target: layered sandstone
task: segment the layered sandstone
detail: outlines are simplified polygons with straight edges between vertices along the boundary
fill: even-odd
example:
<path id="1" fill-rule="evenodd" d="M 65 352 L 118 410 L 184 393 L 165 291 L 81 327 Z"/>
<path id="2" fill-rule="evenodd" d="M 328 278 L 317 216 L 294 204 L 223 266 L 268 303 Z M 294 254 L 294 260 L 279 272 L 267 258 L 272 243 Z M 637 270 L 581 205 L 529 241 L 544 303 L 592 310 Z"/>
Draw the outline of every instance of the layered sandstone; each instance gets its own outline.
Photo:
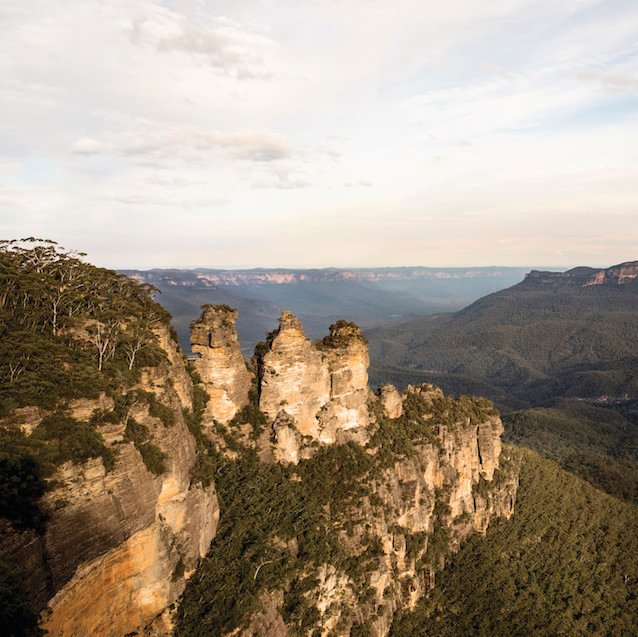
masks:
<path id="1" fill-rule="evenodd" d="M 44 496 L 42 506 L 49 517 L 44 535 L 29 531 L 1 534 L 0 559 L 19 565 L 26 573 L 25 586 L 36 609 L 42 609 L 42 626 L 52 636 L 84 637 L 88 635 L 120 637 L 143 628 L 179 597 L 189 576 L 207 551 L 216 529 L 219 511 L 214 485 L 206 487 L 191 483 L 190 471 L 196 461 L 197 447 L 183 417 L 182 408 L 192 408 L 193 389 L 180 352 L 165 327 L 160 326 L 156 337 L 166 352 L 166 362 L 144 371 L 138 389 L 152 393 L 156 401 L 172 411 L 174 422 L 168 426 L 149 413 L 149 403 L 142 399 L 136 400 L 121 420 L 97 426 L 105 442 L 115 453 L 115 466 L 107 472 L 100 457 L 79 465 L 68 462 L 60 466 L 52 478 L 56 486 Z M 165 454 L 166 472 L 155 476 L 146 466 L 137 448 L 125 437 L 126 423 L 131 418 L 148 428 L 151 442 Z M 113 407 L 113 401 L 102 396 L 94 401 L 74 401 L 67 407 L 76 418 L 87 418 L 95 409 L 108 410 Z"/>
<path id="2" fill-rule="evenodd" d="M 259 406 L 272 422 L 282 410 L 292 417 L 301 434 L 315 438 L 319 438 L 319 424 L 317 416 L 330 399 L 330 371 L 324 357 L 305 335 L 300 321 L 288 311 L 281 314 L 278 330 L 269 337 L 266 351 L 258 358 L 259 390 Z"/>
<path id="3" fill-rule="evenodd" d="M 333 414 L 328 426 L 322 428 L 322 442 L 334 442 L 338 431 L 348 431 L 360 428 L 365 429 L 370 422 L 367 408 L 369 355 L 366 341 L 362 335 L 359 327 L 352 323 L 340 321 L 330 327 L 330 334 L 322 341 L 322 349 L 330 374 L 330 400 Z"/>
<path id="4" fill-rule="evenodd" d="M 330 335 L 317 345 L 306 338 L 300 321 L 288 311 L 281 314 L 279 327 L 258 350 L 256 355 L 259 383 L 259 406 L 272 423 L 282 411 L 291 417 L 300 434 L 325 444 L 335 443 L 342 432 L 350 432 L 350 438 L 365 441 L 365 431 L 369 422 L 367 406 L 369 357 L 366 342 L 356 325 L 341 321 L 330 327 Z"/>
<path id="5" fill-rule="evenodd" d="M 393 385 L 387 384 L 381 387 L 379 391 L 379 398 L 385 413 L 389 418 L 394 419 L 400 417 L 403 413 L 403 406 L 401 394 L 398 391 Z"/>
<path id="6" fill-rule="evenodd" d="M 191 333 L 191 343 L 192 351 L 201 357 L 193 363 L 203 382 L 210 399 L 206 408 L 206 417 L 221 422 L 228 422 L 247 404 L 252 378 L 242 355 L 235 325 L 237 311 L 222 305 L 205 305 L 199 319 L 193 323 Z"/>
<path id="7" fill-rule="evenodd" d="M 358 589 L 347 573 L 332 565 L 319 565 L 305 574 L 316 582 L 304 596 L 319 612 L 316 635 L 350 635 L 355 627 L 374 637 L 387 637 L 396 611 L 411 607 L 434 586 L 435 572 L 442 567 L 447 556 L 458 548 L 463 539 L 473 532 L 484 532 L 491 520 L 500 516 L 508 518 L 513 514 L 518 483 L 517 468 L 507 456 L 503 465 L 500 438 L 503 429 L 499 416 L 487 413 L 478 423 L 467 416 L 441 426 L 432 442 L 421 444 L 413 455 L 398 459 L 381 474 L 368 482 L 368 495 L 347 515 L 351 522 L 342 536 L 341 543 L 347 553 L 356 557 L 377 540 L 382 548 L 380 558 L 371 562 L 365 580 L 374 592 L 362 598 L 352 593 Z M 282 619 L 283 592 L 277 591 L 261 597 L 260 610 L 255 613 L 246 627 L 237 632 L 243 637 L 284 637 L 291 634 Z M 442 392 L 431 384 L 408 388 L 402 397 L 392 386 L 386 386 L 381 395 L 392 396 L 392 406 L 396 413 L 396 395 L 405 404 L 416 399 L 422 406 L 422 418 L 433 418 L 436 401 L 443 398 Z M 371 414 L 370 428 L 374 430 L 380 417 L 391 417 L 378 411 Z"/>

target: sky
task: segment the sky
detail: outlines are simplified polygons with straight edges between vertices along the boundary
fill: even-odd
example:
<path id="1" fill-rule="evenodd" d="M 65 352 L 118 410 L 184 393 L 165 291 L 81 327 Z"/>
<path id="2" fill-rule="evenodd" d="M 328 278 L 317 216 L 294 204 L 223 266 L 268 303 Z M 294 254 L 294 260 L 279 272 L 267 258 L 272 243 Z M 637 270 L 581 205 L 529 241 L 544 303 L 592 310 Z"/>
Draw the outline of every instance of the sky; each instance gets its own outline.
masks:
<path id="1" fill-rule="evenodd" d="M 43 237 L 87 253 L 92 263 L 117 268 L 186 267 L 467 266 L 609 265 L 638 258 L 638 2 L 631 0 L 242 0 L 155 2 L 151 0 L 0 0 L 0 238 Z"/>

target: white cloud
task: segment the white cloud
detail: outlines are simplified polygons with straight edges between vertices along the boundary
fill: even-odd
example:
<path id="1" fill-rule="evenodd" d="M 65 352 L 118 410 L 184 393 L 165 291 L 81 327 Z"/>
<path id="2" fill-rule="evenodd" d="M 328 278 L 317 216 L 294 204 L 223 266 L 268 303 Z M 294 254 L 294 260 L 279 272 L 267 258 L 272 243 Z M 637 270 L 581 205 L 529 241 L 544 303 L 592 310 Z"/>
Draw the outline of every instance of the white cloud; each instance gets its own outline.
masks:
<path id="1" fill-rule="evenodd" d="M 584 71 L 579 73 L 577 77 L 588 82 L 594 82 L 600 85 L 605 90 L 616 93 L 629 93 L 638 92 L 638 77 L 633 77 L 621 72 L 602 72 Z"/>
<path id="2" fill-rule="evenodd" d="M 210 129 L 199 129 L 194 127 L 164 124 L 143 118 L 134 118 L 119 117 L 109 114 L 111 119 L 118 120 L 125 125 L 119 130 L 109 130 L 101 132 L 99 140 L 85 136 L 71 145 L 72 151 L 77 154 L 94 155 L 106 153 L 118 154 L 146 163 L 173 163 L 177 161 L 187 163 L 200 163 L 205 160 L 210 151 L 222 149 L 231 158 L 256 162 L 268 162 L 286 159 L 292 156 L 293 151 L 285 136 L 269 131 L 244 131 L 226 132 Z"/>
<path id="3" fill-rule="evenodd" d="M 77 248 L 91 248 L 93 257 L 112 266 L 192 263 L 191 245 L 201 245 L 201 266 L 215 244 L 216 263 L 287 265 L 415 263 L 544 263 L 562 251 L 566 265 L 607 250 L 608 262 L 636 257 L 627 246 L 638 244 L 638 160 L 634 150 L 638 126 L 632 101 L 638 89 L 638 6 L 629 2 L 588 0 L 448 0 L 395 0 L 190 2 L 67 0 L 62 4 L 42 0 L 5 0 L 0 7 L 0 163 L 0 234 L 51 236 Z M 125 233 L 145 232 L 152 245 L 127 255 Z M 321 229 L 336 223 L 344 230 L 317 249 Z M 267 247 L 275 227 L 287 227 L 286 243 L 278 239 L 276 253 Z M 593 238 L 606 217 L 615 219 L 594 246 Z"/>
<path id="4" fill-rule="evenodd" d="M 71 152 L 82 155 L 94 155 L 101 154 L 105 149 L 103 144 L 99 141 L 90 137 L 83 137 L 71 144 Z"/>
<path id="5" fill-rule="evenodd" d="M 209 24 L 195 16 L 176 12 L 163 7 L 153 6 L 138 14 L 134 19 L 130 31 L 131 42 L 137 45 L 154 47 L 159 53 L 180 54 L 186 55 L 198 63 L 205 64 L 224 74 L 228 74 L 240 79 L 266 79 L 272 76 L 266 69 L 264 54 L 275 46 L 274 42 L 260 34 L 252 32 L 239 25 L 215 16 L 207 16 Z"/>

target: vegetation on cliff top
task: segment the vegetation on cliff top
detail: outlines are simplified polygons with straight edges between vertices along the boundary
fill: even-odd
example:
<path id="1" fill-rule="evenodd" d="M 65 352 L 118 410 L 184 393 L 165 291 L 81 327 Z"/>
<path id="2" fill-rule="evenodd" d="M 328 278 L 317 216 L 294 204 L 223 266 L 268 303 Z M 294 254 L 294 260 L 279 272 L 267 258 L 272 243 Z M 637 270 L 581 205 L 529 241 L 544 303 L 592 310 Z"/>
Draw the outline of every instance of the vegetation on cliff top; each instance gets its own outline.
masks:
<path id="1" fill-rule="evenodd" d="M 140 367 L 156 365 L 164 355 L 152 330 L 159 323 L 168 324 L 170 316 L 151 297 L 152 288 L 135 282 L 122 275 L 82 262 L 80 254 L 64 251 L 52 242 L 33 240 L 0 242 L 0 414 L 6 414 L 16 407 L 31 405 L 54 408 L 62 401 L 75 398 L 96 397 L 102 391 L 108 392 L 124 384 L 129 385 L 137 379 Z"/>
<path id="2" fill-rule="evenodd" d="M 428 598 L 419 603 L 415 611 L 406 613 L 396 619 L 391 633 L 392 637 L 476 635 L 480 637 L 553 637 L 557 635 L 635 635 L 638 601 L 638 508 L 608 495 L 530 451 L 524 451 L 516 513 L 509 521 L 500 520 L 491 525 L 486 536 L 471 538 L 440 574 L 436 587 Z"/>

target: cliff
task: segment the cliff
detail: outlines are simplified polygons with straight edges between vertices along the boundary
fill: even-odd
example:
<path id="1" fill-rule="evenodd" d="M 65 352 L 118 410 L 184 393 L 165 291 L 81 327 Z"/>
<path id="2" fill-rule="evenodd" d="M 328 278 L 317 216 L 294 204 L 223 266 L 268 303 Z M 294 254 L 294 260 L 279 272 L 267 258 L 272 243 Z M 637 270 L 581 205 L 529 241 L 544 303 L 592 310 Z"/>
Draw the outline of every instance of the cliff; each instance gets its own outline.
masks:
<path id="1" fill-rule="evenodd" d="M 51 487 L 39 502 L 47 521 L 44 532 L 16 529 L 5 523 L 0 539 L 0 559 L 23 571 L 24 587 L 35 610 L 42 610 L 41 625 L 51 636 L 79 636 L 94 635 L 120 637 L 147 626 L 182 594 L 186 581 L 208 549 L 216 529 L 219 511 L 214 485 L 205 486 L 191 481 L 191 470 L 196 462 L 197 446 L 183 416 L 193 409 L 193 387 L 181 354 L 164 324 L 155 328 L 157 341 L 166 356 L 161 364 L 143 370 L 138 384 L 114 399 L 103 394 L 97 399 L 77 399 L 66 402 L 65 413 L 74 422 L 93 421 L 113 457 L 112 466 L 99 456 L 83 463 L 63 462 L 50 478 Z M 21 409 L 2 421 L 2 427 L 20 428 L 34 435 L 50 413 L 48 409 Z"/>
<path id="2" fill-rule="evenodd" d="M 409 386 L 403 394 L 386 384 L 376 397 L 367 387 L 368 347 L 357 326 L 339 320 L 321 342 L 313 343 L 305 337 L 301 323 L 292 314 L 284 312 L 277 330 L 258 346 L 253 362 L 258 384 L 251 403 L 229 423 L 205 428 L 218 447 L 216 482 L 226 508 L 210 552 L 186 590 L 177 613 L 177 635 L 198 634 L 203 625 L 214 634 L 265 637 L 283 637 L 294 634 L 387 636 L 396 610 L 410 608 L 434 586 L 435 574 L 468 534 L 485 532 L 491 518 L 513 514 L 517 484 L 516 462 L 501 453 L 502 422 L 489 401 L 471 398 L 451 399 L 433 385 Z"/>
<path id="3" fill-rule="evenodd" d="M 191 344 L 198 355 L 190 372 L 168 326 L 168 317 L 152 300 L 148 290 L 107 271 L 92 268 L 47 248 L 44 265 L 18 251 L 18 265 L 7 276 L 23 268 L 34 282 L 31 301 L 25 305 L 19 285 L 10 288 L 5 301 L 8 337 L 1 344 L 9 365 L 0 366 L 0 425 L 3 498 L 0 502 L 0 560 L 20 576 L 15 589 L 39 615 L 39 626 L 53 636 L 191 635 L 200 634 L 278 637 L 300 633 L 386 636 L 396 611 L 411 606 L 433 586 L 435 573 L 470 532 L 484 532 L 493 516 L 512 515 L 517 483 L 515 467 L 502 461 L 499 417 L 489 402 L 467 398 L 452 400 L 431 384 L 408 387 L 404 393 L 385 385 L 377 397 L 368 387 L 368 344 L 355 324 L 338 320 L 320 342 L 310 342 L 296 317 L 284 311 L 277 329 L 258 346 L 250 369 L 243 360 L 235 327 L 236 312 L 225 306 L 207 306 L 192 327 Z M 41 302 L 39 282 L 48 265 L 47 286 L 59 293 Z"/>
<path id="4" fill-rule="evenodd" d="M 357 325 L 341 321 L 331 326 L 329 335 L 316 345 L 305 337 L 301 323 L 289 311 L 281 315 L 279 328 L 269 336 L 266 342 L 258 346 L 255 358 L 259 383 L 259 407 L 271 421 L 284 414 L 291 417 L 299 433 L 312 441 L 328 444 L 349 439 L 364 440 L 369 419 L 367 408 L 369 359 L 366 343 Z M 299 449 L 288 447 L 291 458 L 298 455 Z M 286 442 L 292 441 L 288 435 Z"/>
<path id="5" fill-rule="evenodd" d="M 226 306 L 216 306 L 206 305 L 199 319 L 191 325 L 191 346 L 194 353 L 200 356 L 192 365 L 200 376 L 210 398 L 206 408 L 206 418 L 224 422 L 231 420 L 239 410 L 247 404 L 251 381 L 251 376 L 242 356 L 235 326 L 237 312 Z"/>
<path id="6" fill-rule="evenodd" d="M 557 272 L 533 270 L 526 277 L 525 282 L 529 284 L 554 286 L 565 285 L 584 287 L 596 285 L 615 286 L 633 283 L 638 279 L 638 261 L 624 263 L 601 269 L 586 267 L 577 267 L 564 272 Z"/>

